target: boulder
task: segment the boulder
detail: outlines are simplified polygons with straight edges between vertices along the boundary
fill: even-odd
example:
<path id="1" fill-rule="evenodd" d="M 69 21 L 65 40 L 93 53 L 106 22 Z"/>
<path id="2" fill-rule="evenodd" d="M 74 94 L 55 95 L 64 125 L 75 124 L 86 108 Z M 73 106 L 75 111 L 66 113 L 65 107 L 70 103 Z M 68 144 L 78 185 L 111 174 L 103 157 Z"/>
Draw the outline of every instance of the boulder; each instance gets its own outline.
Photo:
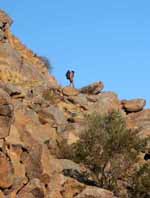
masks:
<path id="1" fill-rule="evenodd" d="M 88 113 L 93 113 L 95 112 L 101 114 L 105 114 L 113 111 L 114 110 L 121 110 L 120 102 L 117 95 L 115 93 L 111 92 L 106 92 L 104 93 L 100 93 L 97 97 L 97 102 L 93 103 L 93 104 L 91 103 Z"/>
<path id="2" fill-rule="evenodd" d="M 47 114 L 48 117 L 49 115 L 49 119 L 53 119 L 57 125 L 64 125 L 66 122 L 64 115 L 64 112 L 56 106 L 52 105 L 46 109 L 43 109 L 43 114 L 45 111 L 45 116 Z"/>
<path id="3" fill-rule="evenodd" d="M 87 197 L 92 198 L 115 198 L 112 192 L 109 191 L 104 189 L 94 187 L 90 187 L 88 186 L 78 195 L 73 197 L 76 198 L 89 198 Z"/>
<path id="4" fill-rule="evenodd" d="M 95 83 L 94 83 L 84 87 L 80 89 L 80 92 L 86 94 L 94 94 L 94 95 L 99 93 L 103 90 L 104 86 L 104 84 L 100 81 Z"/>
<path id="5" fill-rule="evenodd" d="M 68 97 L 68 100 L 72 103 L 81 107 L 82 109 L 87 110 L 88 108 L 88 101 L 85 95 L 84 94 L 80 94 L 77 96 L 72 96 Z"/>
<path id="6" fill-rule="evenodd" d="M 132 113 L 128 114 L 126 121 L 127 123 L 128 128 L 133 128 L 137 129 L 138 127 L 139 131 L 139 134 L 141 138 L 150 137 L 150 109 L 147 109 L 136 113 Z"/>
<path id="7" fill-rule="evenodd" d="M 144 110 L 140 112 L 128 114 L 127 119 L 127 123 L 129 128 L 136 128 L 134 127 L 139 128 L 137 127 L 142 128 L 150 128 L 150 109 L 145 109 L 147 110 Z"/>
<path id="8" fill-rule="evenodd" d="M 68 96 L 77 96 L 79 93 L 80 92 L 76 89 L 71 87 L 64 87 L 62 91 L 63 95 Z"/>
<path id="9" fill-rule="evenodd" d="M 22 90 L 18 87 L 12 84 L 5 84 L 3 87 L 3 88 L 9 95 L 10 96 L 17 99 L 18 98 L 24 98 L 25 97 L 25 93 L 23 93 L 23 90 Z"/>
<path id="10" fill-rule="evenodd" d="M 61 191 L 63 196 L 63 198 L 74 198 L 76 194 L 77 195 L 80 194 L 81 190 L 82 192 L 85 187 L 85 185 L 80 183 L 80 182 L 77 181 L 71 178 L 65 178 L 65 180 Z"/>
<path id="11" fill-rule="evenodd" d="M 32 179 L 29 183 L 22 188 L 17 195 L 17 198 L 38 198 L 38 197 L 40 198 L 44 198 L 45 196 L 44 191 L 44 187 L 41 183 L 39 179 Z"/>
<path id="12" fill-rule="evenodd" d="M 146 103 L 147 102 L 143 99 L 135 99 L 131 100 L 123 100 L 121 101 L 122 107 L 125 111 L 130 113 L 131 112 L 135 112 L 142 111 Z"/>

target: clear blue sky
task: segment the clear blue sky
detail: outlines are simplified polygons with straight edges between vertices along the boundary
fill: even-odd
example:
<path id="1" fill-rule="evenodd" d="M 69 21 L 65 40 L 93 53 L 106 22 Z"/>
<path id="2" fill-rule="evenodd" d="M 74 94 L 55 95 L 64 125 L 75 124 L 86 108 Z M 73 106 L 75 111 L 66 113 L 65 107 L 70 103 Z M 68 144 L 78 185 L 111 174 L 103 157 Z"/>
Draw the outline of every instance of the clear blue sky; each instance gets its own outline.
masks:
<path id="1" fill-rule="evenodd" d="M 50 59 L 54 68 L 53 73 L 61 85 L 66 85 L 65 73 L 67 69 L 72 69 L 76 71 L 75 83 L 77 87 L 80 87 L 99 80 L 104 82 L 106 91 L 110 90 L 116 92 L 121 99 L 126 98 L 126 99 L 142 97 L 146 99 L 149 107 L 150 95 L 149 87 L 150 83 L 150 21 L 150 0 L 104 0 L 74 0 L 16 0 L 12 1 L 8 0 L 0 0 L 0 8 L 8 12 L 11 17 L 15 20 L 12 29 L 13 33 L 22 40 L 25 44 L 39 55 L 46 56 Z"/>

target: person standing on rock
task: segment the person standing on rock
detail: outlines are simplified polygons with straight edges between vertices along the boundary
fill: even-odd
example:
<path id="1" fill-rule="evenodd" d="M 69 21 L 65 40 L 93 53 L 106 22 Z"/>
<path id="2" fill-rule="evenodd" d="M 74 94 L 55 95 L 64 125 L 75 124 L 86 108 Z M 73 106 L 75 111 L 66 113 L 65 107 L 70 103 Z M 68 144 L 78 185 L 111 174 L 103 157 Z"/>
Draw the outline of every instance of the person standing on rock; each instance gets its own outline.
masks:
<path id="1" fill-rule="evenodd" d="M 74 76 L 75 72 L 73 71 L 68 70 L 66 74 L 66 78 L 70 81 L 70 87 L 73 87 L 74 89 Z"/>

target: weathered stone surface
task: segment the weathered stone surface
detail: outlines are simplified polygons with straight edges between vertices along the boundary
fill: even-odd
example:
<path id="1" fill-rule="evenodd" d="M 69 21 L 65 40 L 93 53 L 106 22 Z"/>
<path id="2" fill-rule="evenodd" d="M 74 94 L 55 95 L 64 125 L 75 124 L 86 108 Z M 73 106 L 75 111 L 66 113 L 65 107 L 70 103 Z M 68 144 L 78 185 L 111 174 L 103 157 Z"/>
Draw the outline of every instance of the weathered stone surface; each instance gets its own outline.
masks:
<path id="1" fill-rule="evenodd" d="M 149 109 L 145 109 L 147 110 L 144 110 L 140 112 L 128 114 L 127 119 L 127 123 L 130 128 L 140 127 L 141 128 L 149 128 L 150 126 L 150 111 Z"/>
<path id="2" fill-rule="evenodd" d="M 70 178 L 66 178 L 65 183 L 64 181 L 63 187 L 61 191 L 61 192 L 63 196 L 63 198 L 72 198 L 76 197 L 76 195 L 80 194 L 83 190 L 85 187 L 85 185 L 80 183 L 79 182 L 75 180 Z"/>
<path id="3" fill-rule="evenodd" d="M 147 102 L 143 99 L 134 99 L 132 100 L 123 100 L 121 101 L 122 107 L 126 112 L 137 112 L 143 110 L 144 107 L 146 103 Z"/>
<path id="4" fill-rule="evenodd" d="M 92 198 L 114 198 L 114 196 L 112 192 L 102 189 L 94 187 L 87 187 L 78 195 L 74 197 L 77 198 L 89 198 L 87 197 Z"/>
<path id="5" fill-rule="evenodd" d="M 13 21 L 12 20 L 7 14 L 5 14 L 7 13 L 2 10 L 0 10 L 0 20 L 1 22 L 8 23 L 10 25 L 11 25 Z"/>
<path id="6" fill-rule="evenodd" d="M 48 77 L 49 86 L 52 88 L 55 88 L 59 86 L 57 81 L 55 77 L 51 75 Z"/>
<path id="7" fill-rule="evenodd" d="M 127 126 L 130 128 L 137 128 L 139 129 L 139 133 L 140 137 L 144 138 L 145 137 L 150 137 L 150 111 L 149 109 L 145 109 L 147 110 L 144 110 L 140 112 L 128 114 L 127 119 Z"/>
<path id="8" fill-rule="evenodd" d="M 88 110 L 88 101 L 85 95 L 84 94 L 80 94 L 77 96 L 72 96 L 68 97 L 68 100 L 74 104 L 77 105 L 85 110 Z"/>
<path id="9" fill-rule="evenodd" d="M 5 198 L 3 193 L 0 189 L 0 198 Z"/>
<path id="10" fill-rule="evenodd" d="M 62 91 L 62 93 L 66 96 L 77 96 L 79 93 L 80 92 L 76 89 L 71 87 L 64 87 Z"/>
<path id="11" fill-rule="evenodd" d="M 0 90 L 0 138 L 4 138 L 8 136 L 9 135 L 10 127 L 12 123 L 13 119 L 13 107 L 10 103 L 10 99 L 6 92 L 4 92 L 1 88 Z"/>
<path id="12" fill-rule="evenodd" d="M 66 121 L 64 115 L 63 111 L 58 108 L 57 106 L 52 106 L 52 104 L 49 108 L 45 109 L 45 113 L 49 114 L 50 118 L 51 118 L 51 117 L 55 120 L 56 124 L 60 125 L 64 125 Z"/>
<path id="13" fill-rule="evenodd" d="M 113 110 L 121 110 L 120 102 L 117 95 L 115 93 L 111 92 L 106 92 L 104 93 L 100 93 L 97 98 L 97 102 L 94 103 L 90 105 L 89 112 L 91 113 L 96 112 L 102 114 L 110 113 Z"/>
<path id="14" fill-rule="evenodd" d="M 0 188 L 10 188 L 8 187 L 12 186 L 13 182 L 13 168 L 11 163 L 7 158 L 1 151 L 0 153 Z"/>
<path id="15" fill-rule="evenodd" d="M 23 188 L 21 190 L 18 194 L 17 197 L 20 198 L 43 198 L 45 197 L 44 188 L 44 187 L 41 183 L 39 179 L 34 179 L 32 180 Z"/>
<path id="16" fill-rule="evenodd" d="M 87 86 L 80 89 L 80 92 L 86 94 L 96 94 L 100 93 L 103 89 L 104 88 L 104 84 L 100 81 L 98 82 L 97 82 Z"/>

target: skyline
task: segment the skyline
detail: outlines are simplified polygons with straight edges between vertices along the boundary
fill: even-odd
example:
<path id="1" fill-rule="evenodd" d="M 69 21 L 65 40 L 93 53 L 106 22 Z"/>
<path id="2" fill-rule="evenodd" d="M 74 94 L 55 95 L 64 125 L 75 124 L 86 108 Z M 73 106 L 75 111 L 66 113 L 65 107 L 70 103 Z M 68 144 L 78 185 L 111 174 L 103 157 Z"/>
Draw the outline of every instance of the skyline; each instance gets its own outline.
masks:
<path id="1" fill-rule="evenodd" d="M 147 107 L 149 107 L 150 95 L 147 88 L 150 83 L 149 73 L 150 71 L 150 60 L 149 56 L 150 52 L 150 15 L 149 10 L 150 2 L 146 1 L 142 3 L 134 0 L 131 2 L 128 0 L 125 2 L 107 0 L 104 2 L 97 0 L 91 2 L 83 0 L 82 1 L 71 2 L 68 0 L 59 0 L 51 1 L 45 0 L 44 3 L 33 0 L 30 3 L 24 0 L 20 1 L 16 0 L 16 4 L 11 3 L 7 0 L 0 3 L 0 8 L 7 12 L 13 19 L 14 23 L 11 29 L 12 31 L 25 45 L 36 53 L 41 56 L 46 56 L 51 62 L 54 69 L 52 72 L 60 84 L 64 86 L 68 84 L 67 80 L 65 78 L 65 74 L 68 69 L 72 69 L 76 71 L 75 84 L 77 88 L 87 85 L 96 81 L 103 81 L 105 86 L 104 91 L 113 91 L 118 94 L 119 98 L 122 99 L 145 98 L 147 101 Z"/>

